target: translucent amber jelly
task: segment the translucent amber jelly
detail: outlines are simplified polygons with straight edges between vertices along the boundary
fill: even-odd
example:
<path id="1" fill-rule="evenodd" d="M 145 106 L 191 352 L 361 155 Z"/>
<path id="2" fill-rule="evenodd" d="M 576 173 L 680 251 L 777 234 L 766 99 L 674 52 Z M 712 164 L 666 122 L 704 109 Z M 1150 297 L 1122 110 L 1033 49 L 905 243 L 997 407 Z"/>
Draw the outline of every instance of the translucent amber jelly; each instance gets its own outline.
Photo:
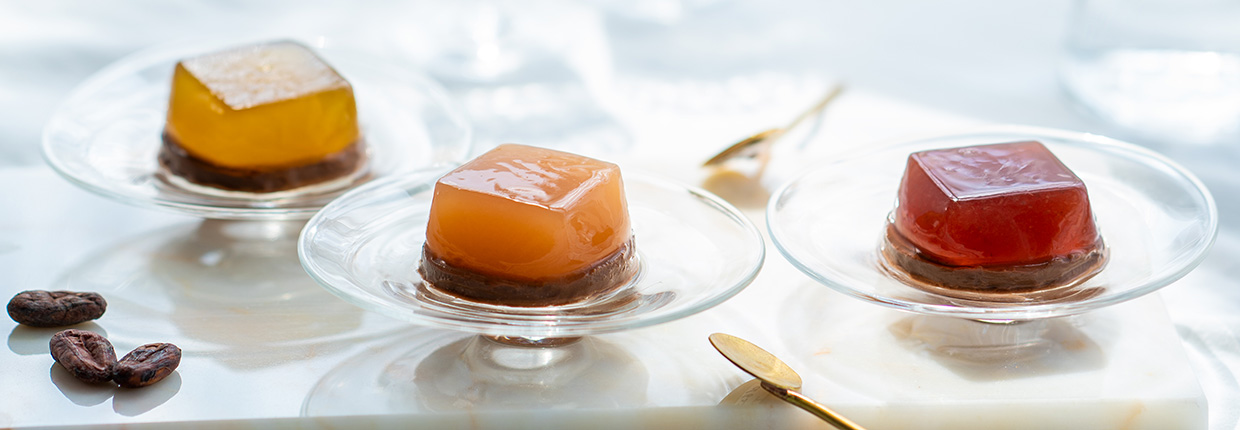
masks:
<path id="1" fill-rule="evenodd" d="M 305 46 L 292 42 L 273 42 L 212 53 L 181 61 L 175 66 L 160 161 L 170 172 L 191 182 L 224 189 L 254 192 L 281 191 L 338 178 L 355 172 L 363 161 L 356 106 L 351 85 L 334 70 Z"/>
<path id="2" fill-rule="evenodd" d="M 904 270 L 916 280 L 948 288 L 1012 291 L 1058 287 L 1077 283 L 1097 273 L 1105 257 L 1103 244 L 1096 229 L 1085 184 L 1040 142 L 1027 141 L 925 151 L 910 154 L 898 193 L 898 203 L 889 226 L 883 251 L 887 261 Z"/>
<path id="3" fill-rule="evenodd" d="M 614 164 L 562 152 L 529 146 L 506 144 L 489 151 L 441 178 L 436 184 L 430 211 L 423 261 L 420 270 L 425 280 L 436 288 L 475 301 L 514 306 L 550 306 L 580 301 L 612 290 L 626 283 L 636 273 L 628 210 L 619 168 Z"/>

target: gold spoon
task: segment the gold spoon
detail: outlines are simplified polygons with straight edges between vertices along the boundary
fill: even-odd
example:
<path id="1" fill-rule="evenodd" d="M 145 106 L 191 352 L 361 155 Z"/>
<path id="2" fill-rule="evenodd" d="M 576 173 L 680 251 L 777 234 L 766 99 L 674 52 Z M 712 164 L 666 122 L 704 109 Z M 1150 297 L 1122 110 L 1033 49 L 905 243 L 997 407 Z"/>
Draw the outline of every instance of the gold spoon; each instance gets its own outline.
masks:
<path id="1" fill-rule="evenodd" d="M 714 333 L 709 336 L 710 343 L 726 358 L 744 371 L 762 381 L 762 387 L 776 396 L 820 418 L 839 429 L 846 430 L 864 430 L 863 428 L 826 407 L 804 396 L 798 391 L 801 387 L 802 381 L 799 375 L 785 363 L 770 353 L 743 339 L 722 333 Z"/>
<path id="2" fill-rule="evenodd" d="M 739 207 L 748 208 L 763 207 L 770 196 L 770 192 L 762 185 L 760 180 L 771 158 L 771 148 L 778 139 L 807 119 L 820 112 L 843 91 L 842 85 L 835 85 L 816 103 L 792 121 L 783 127 L 768 129 L 750 136 L 730 146 L 709 159 L 702 166 L 709 170 L 702 182 L 703 187 Z"/>
<path id="3" fill-rule="evenodd" d="M 807 119 L 820 112 L 843 92 L 843 85 L 836 84 L 826 92 L 820 100 L 785 126 L 764 130 L 735 143 L 704 162 L 703 167 L 717 166 L 729 160 L 740 157 L 757 159 L 765 165 L 765 161 L 769 158 L 770 147 L 775 141 Z"/>

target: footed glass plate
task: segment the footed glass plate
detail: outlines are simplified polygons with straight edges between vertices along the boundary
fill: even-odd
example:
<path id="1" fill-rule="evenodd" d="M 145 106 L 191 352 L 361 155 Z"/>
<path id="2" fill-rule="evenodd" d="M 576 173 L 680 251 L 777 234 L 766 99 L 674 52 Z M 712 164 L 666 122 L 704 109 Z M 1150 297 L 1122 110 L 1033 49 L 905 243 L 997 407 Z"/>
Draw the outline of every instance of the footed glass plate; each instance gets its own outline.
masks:
<path id="1" fill-rule="evenodd" d="M 1026 127 L 1000 127 L 972 133 L 923 139 L 821 164 L 781 188 L 767 205 L 768 228 L 775 246 L 800 270 L 825 285 L 850 296 L 889 307 L 918 313 L 986 320 L 1025 320 L 1072 315 L 1129 300 L 1159 289 L 1184 276 L 1201 262 L 1218 232 L 1218 215 L 1214 200 L 1201 182 L 1186 170 L 1162 156 L 1138 146 L 1091 134 Z M 973 300 L 946 296 L 912 287 L 896 279 L 881 266 L 879 251 L 889 213 L 893 208 L 908 154 L 922 150 L 1027 140 L 1041 141 L 1086 184 L 1097 225 L 1111 255 L 1099 274 L 1074 287 L 1071 294 L 1059 294 L 1043 300 L 1032 294 L 1028 300 Z"/>
<path id="2" fill-rule="evenodd" d="M 332 292 L 357 306 L 418 324 L 473 332 L 485 335 L 529 339 L 561 339 L 641 327 L 682 318 L 717 305 L 742 290 L 756 277 L 764 258 L 763 240 L 757 228 L 734 207 L 703 191 L 654 178 L 626 173 L 624 178 L 640 272 L 629 284 L 608 295 L 564 306 L 524 307 L 490 305 L 460 299 L 427 287 L 418 273 L 434 183 L 447 170 L 388 178 L 358 188 L 335 200 L 311 219 L 303 231 L 297 248 L 303 265 L 311 276 Z"/>
<path id="3" fill-rule="evenodd" d="M 218 41 L 167 45 L 138 52 L 104 68 L 78 86 L 56 112 L 43 131 L 43 154 L 56 172 L 85 189 L 128 204 L 166 209 L 207 218 L 230 219 L 307 219 L 328 202 L 353 187 L 373 179 L 425 169 L 437 170 L 463 161 L 470 151 L 471 131 L 463 115 L 439 85 L 413 71 L 393 65 L 380 58 L 308 44 L 353 85 L 358 107 L 359 119 L 369 158 L 364 171 L 339 180 L 283 192 L 267 193 L 230 192 L 194 185 L 162 170 L 157 160 L 174 66 L 180 59 L 259 41 L 225 42 Z"/>

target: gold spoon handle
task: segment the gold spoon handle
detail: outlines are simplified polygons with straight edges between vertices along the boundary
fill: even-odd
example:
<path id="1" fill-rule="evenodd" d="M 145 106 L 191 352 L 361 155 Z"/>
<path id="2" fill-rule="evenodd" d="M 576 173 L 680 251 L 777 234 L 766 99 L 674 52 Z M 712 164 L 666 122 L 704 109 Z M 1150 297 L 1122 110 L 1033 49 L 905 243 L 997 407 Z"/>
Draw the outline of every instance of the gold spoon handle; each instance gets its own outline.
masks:
<path id="1" fill-rule="evenodd" d="M 761 386 L 769 392 L 794 405 L 816 416 L 837 428 L 843 430 L 865 430 L 865 429 L 833 411 L 825 406 L 814 401 L 796 391 L 782 389 L 763 382 Z"/>
<path id="2" fill-rule="evenodd" d="M 805 111 L 781 129 L 787 131 L 793 129 L 805 120 L 821 111 L 836 98 L 841 94 L 844 88 L 843 84 L 836 84 L 814 105 Z"/>

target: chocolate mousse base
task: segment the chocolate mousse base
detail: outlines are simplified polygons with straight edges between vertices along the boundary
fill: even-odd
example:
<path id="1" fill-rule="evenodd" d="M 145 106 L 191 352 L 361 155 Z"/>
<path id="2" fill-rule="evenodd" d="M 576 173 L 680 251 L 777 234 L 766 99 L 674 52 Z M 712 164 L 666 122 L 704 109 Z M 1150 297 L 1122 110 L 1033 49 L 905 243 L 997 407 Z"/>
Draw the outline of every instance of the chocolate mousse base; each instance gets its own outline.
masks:
<path id="1" fill-rule="evenodd" d="M 163 142 L 158 157 L 160 165 L 170 173 L 195 184 L 232 191 L 259 193 L 266 193 L 289 190 L 325 182 L 348 176 L 359 170 L 365 162 L 364 144 L 360 140 L 316 163 L 271 169 L 254 169 L 236 168 L 220 166 L 192 155 L 165 132 L 162 137 Z"/>
<path id="2" fill-rule="evenodd" d="M 637 273 L 639 266 L 637 261 L 632 238 L 597 264 L 559 278 L 533 281 L 509 279 L 487 275 L 449 264 L 424 245 L 422 262 L 418 270 L 425 282 L 436 289 L 460 298 L 492 305 L 527 307 L 555 306 L 576 303 L 611 292 L 627 284 Z"/>
<path id="3" fill-rule="evenodd" d="M 1101 271 L 1107 259 L 1107 251 L 1100 237 L 1092 249 L 1064 257 L 1058 257 L 1043 263 L 1022 265 L 980 266 L 949 266 L 932 261 L 918 251 L 916 246 L 897 231 L 893 224 L 887 223 L 885 239 L 880 248 L 883 267 L 896 278 L 915 288 L 953 298 L 993 302 L 1021 302 L 1062 300 L 1096 294 L 1100 291 L 1082 291 L 1075 288 Z"/>

